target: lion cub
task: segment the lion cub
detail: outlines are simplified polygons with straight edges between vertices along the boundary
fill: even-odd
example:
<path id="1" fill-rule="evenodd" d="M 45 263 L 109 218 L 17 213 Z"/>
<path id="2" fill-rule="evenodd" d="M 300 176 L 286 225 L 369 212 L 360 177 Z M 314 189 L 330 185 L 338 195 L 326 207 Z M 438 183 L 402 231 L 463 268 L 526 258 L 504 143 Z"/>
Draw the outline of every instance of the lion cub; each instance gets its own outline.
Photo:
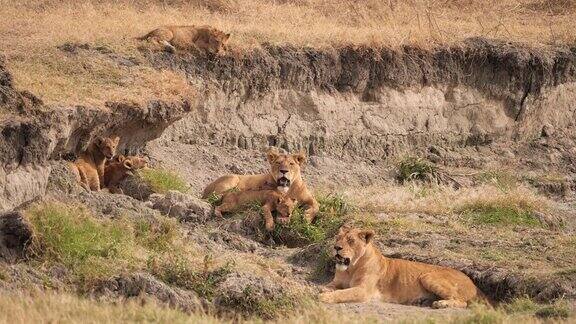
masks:
<path id="1" fill-rule="evenodd" d="M 470 278 L 460 271 L 445 267 L 398 259 L 385 258 L 372 243 L 375 231 L 342 227 L 337 236 L 333 252 L 336 263 L 336 271 L 334 279 L 328 284 L 327 288 L 336 290 L 320 294 L 320 300 L 327 303 L 362 302 L 377 298 L 385 302 L 404 304 L 421 304 L 425 302 L 431 302 L 432 307 L 437 308 L 459 307 L 464 309 L 470 301 L 476 300 L 490 303 L 484 295 L 475 285 Z"/>
<path id="2" fill-rule="evenodd" d="M 118 186 L 123 179 L 132 174 L 132 171 L 144 168 L 147 166 L 148 161 L 144 158 L 136 156 L 132 156 L 126 157 L 123 155 L 118 155 L 115 159 L 106 164 L 104 174 L 104 186 L 108 188 L 113 192 L 118 192 Z"/>
<path id="3" fill-rule="evenodd" d="M 90 144 L 85 152 L 81 153 L 76 161 L 71 166 L 72 170 L 75 175 L 78 182 L 88 190 L 97 191 L 103 187 L 104 183 L 104 172 L 106 159 L 111 159 L 115 154 L 119 141 L 119 137 L 117 136 L 113 138 L 106 138 L 98 137 Z"/>
<path id="4" fill-rule="evenodd" d="M 275 190 L 260 190 L 256 191 L 228 192 L 223 195 L 221 204 L 215 208 L 215 216 L 222 217 L 222 212 L 229 212 L 240 208 L 252 202 L 257 202 L 262 204 L 262 207 L 266 230 L 270 232 L 274 229 L 274 220 L 272 215 L 272 211 L 275 210 L 279 213 L 278 221 L 284 224 L 288 223 L 292 212 L 296 204 L 296 201 L 285 195 Z"/>
<path id="5" fill-rule="evenodd" d="M 208 53 L 220 55 L 225 53 L 230 34 L 208 26 L 178 26 L 171 25 L 167 26 L 162 26 L 137 39 L 140 40 L 146 40 L 153 44 L 164 46 L 165 50 L 174 53 L 177 49 L 184 50 L 202 50 Z"/>

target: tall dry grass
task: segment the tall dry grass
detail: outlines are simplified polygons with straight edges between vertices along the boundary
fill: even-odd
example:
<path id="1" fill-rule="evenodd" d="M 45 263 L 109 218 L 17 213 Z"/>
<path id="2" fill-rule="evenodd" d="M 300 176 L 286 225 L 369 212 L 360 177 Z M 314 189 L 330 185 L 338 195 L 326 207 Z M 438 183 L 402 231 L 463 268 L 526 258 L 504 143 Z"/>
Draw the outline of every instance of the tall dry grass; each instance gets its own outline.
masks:
<path id="1" fill-rule="evenodd" d="M 40 94 L 46 100 L 97 103 L 111 97 L 115 99 L 153 97 L 159 95 L 149 92 L 156 78 L 155 72 L 144 68 L 128 69 L 94 58 L 68 58 L 55 47 L 66 42 L 99 44 L 138 58 L 134 38 L 159 25 L 168 24 L 208 24 L 233 33 L 232 44 L 240 50 L 257 46 L 262 42 L 283 43 L 318 47 L 348 44 L 366 44 L 376 46 L 398 46 L 413 44 L 426 47 L 458 41 L 468 37 L 480 36 L 527 42 L 535 44 L 572 43 L 576 40 L 573 24 L 576 19 L 576 6 L 574 0 L 408 0 L 349 0 L 337 1 L 315 0 L 152 0 L 145 1 L 125 0 L 116 1 L 106 0 L 34 0 L 22 1 L 0 0 L 0 49 L 8 58 L 19 86 Z M 159 94 L 187 91 L 183 77 L 173 74 L 166 82 L 167 86 L 158 90 Z"/>

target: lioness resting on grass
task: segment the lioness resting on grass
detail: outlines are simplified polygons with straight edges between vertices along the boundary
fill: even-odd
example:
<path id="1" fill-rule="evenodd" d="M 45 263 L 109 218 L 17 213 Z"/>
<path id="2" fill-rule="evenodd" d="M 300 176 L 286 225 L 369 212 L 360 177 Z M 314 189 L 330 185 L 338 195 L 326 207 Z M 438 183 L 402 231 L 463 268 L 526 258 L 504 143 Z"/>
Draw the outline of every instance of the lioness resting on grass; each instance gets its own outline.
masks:
<path id="1" fill-rule="evenodd" d="M 270 165 L 269 173 L 253 175 L 237 175 L 235 174 L 223 176 L 208 185 L 203 192 L 204 200 L 213 194 L 220 196 L 225 193 L 234 189 L 238 191 L 277 190 L 284 193 L 288 197 L 302 204 L 306 205 L 305 218 L 308 222 L 312 222 L 319 209 L 319 204 L 308 189 L 301 176 L 301 168 L 305 163 L 306 158 L 304 153 L 292 154 L 279 153 L 277 149 L 272 148 L 267 151 L 267 158 Z"/>
<path id="2" fill-rule="evenodd" d="M 163 46 L 165 50 L 173 53 L 177 50 L 183 50 L 187 51 L 194 50 L 201 50 L 205 52 L 220 55 L 225 53 L 230 34 L 208 26 L 162 26 L 153 30 L 144 36 L 137 38 L 139 40 L 146 40 L 155 45 Z"/>
<path id="3" fill-rule="evenodd" d="M 76 161 L 71 164 L 71 168 L 78 182 L 88 190 L 97 191 L 101 189 L 104 185 L 104 172 L 106 159 L 111 159 L 115 154 L 117 146 L 119 142 L 119 137 L 107 138 L 98 137 L 90 144 L 85 152 L 81 153 Z"/>
<path id="4" fill-rule="evenodd" d="M 385 302 L 404 304 L 422 304 L 430 301 L 433 308 L 466 307 L 470 301 L 488 301 L 484 295 L 465 274 L 455 269 L 422 263 L 384 257 L 372 243 L 374 231 L 342 227 L 337 236 L 333 251 L 336 262 L 336 271 L 334 279 L 326 288 L 339 290 L 321 293 L 318 298 L 325 303 L 362 302 L 377 298 Z"/>
<path id="5" fill-rule="evenodd" d="M 105 166 L 104 175 L 104 186 L 110 189 L 111 193 L 121 193 L 122 191 L 118 187 L 121 181 L 130 175 L 132 175 L 132 172 L 136 170 L 141 169 L 147 166 L 148 161 L 144 158 L 136 156 L 130 156 L 126 157 L 123 155 L 118 155 L 112 160 L 107 162 Z"/>
<path id="6" fill-rule="evenodd" d="M 256 191 L 230 192 L 223 195 L 221 204 L 214 209 L 215 216 L 222 217 L 222 213 L 237 210 L 251 203 L 258 203 L 262 205 L 262 210 L 266 229 L 269 233 L 275 228 L 274 219 L 272 215 L 272 211 L 276 210 L 279 215 L 277 219 L 280 223 L 285 224 L 289 222 L 293 210 L 296 204 L 294 200 L 275 190 L 260 190 Z"/>

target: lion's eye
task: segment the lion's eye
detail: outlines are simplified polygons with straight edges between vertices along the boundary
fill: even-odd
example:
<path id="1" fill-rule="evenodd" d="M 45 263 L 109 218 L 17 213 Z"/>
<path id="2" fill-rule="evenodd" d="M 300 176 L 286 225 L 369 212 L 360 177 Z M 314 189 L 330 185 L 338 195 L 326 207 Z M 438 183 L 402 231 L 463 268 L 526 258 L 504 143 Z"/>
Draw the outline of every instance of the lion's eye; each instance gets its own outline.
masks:
<path id="1" fill-rule="evenodd" d="M 296 164 L 294 162 L 290 162 L 291 167 L 292 166 Z"/>
<path id="2" fill-rule="evenodd" d="M 353 244 L 355 240 L 353 239 L 355 238 L 348 238 L 347 240 L 348 244 Z"/>

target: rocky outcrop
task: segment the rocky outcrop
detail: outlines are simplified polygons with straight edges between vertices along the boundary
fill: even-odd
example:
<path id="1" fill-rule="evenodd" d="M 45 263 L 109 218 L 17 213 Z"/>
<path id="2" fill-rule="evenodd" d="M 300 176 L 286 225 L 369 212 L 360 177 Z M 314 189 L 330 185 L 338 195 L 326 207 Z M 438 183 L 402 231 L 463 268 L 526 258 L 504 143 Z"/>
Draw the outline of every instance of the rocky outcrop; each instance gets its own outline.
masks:
<path id="1" fill-rule="evenodd" d="M 434 143 L 443 146 L 483 145 L 496 140 L 522 140 L 542 135 L 543 125 L 553 125 L 557 129 L 568 129 L 574 119 L 576 92 L 576 49 L 563 46 L 533 48 L 526 45 L 475 38 L 456 45 L 428 50 L 409 46 L 398 49 L 353 47 L 334 49 L 317 49 L 267 45 L 246 54 L 212 58 L 155 53 L 148 55 L 150 62 L 157 67 L 184 71 L 191 82 L 199 88 L 198 113 L 189 115 L 169 129 L 163 138 L 192 144 L 210 144 L 227 147 L 258 148 L 268 145 L 277 145 L 289 150 L 306 149 L 311 155 L 324 154 L 340 157 L 360 157 L 376 160 Z"/>
<path id="2" fill-rule="evenodd" d="M 190 195 L 176 191 L 168 191 L 165 195 L 159 194 L 154 194 L 150 196 L 150 201 L 153 209 L 159 210 L 163 214 L 173 217 L 180 221 L 185 221 L 197 223 L 204 223 L 212 217 L 212 206 L 208 203 L 200 199 Z"/>
<path id="3" fill-rule="evenodd" d="M 0 261 L 9 262 L 13 262 L 25 257 L 27 247 L 31 242 L 33 233 L 30 225 L 25 220 L 22 214 L 18 212 L 10 212 L 12 213 L 0 214 Z"/>
<path id="4" fill-rule="evenodd" d="M 31 94 L 20 92 L 14 89 L 10 75 L 6 69 L 3 61 L 0 61 L 0 138 L 0 211 L 8 210 L 45 193 L 46 186 L 51 169 L 47 161 L 82 151 L 95 136 L 120 135 L 119 152 L 130 153 L 138 151 L 146 142 L 159 136 L 167 126 L 179 119 L 192 109 L 188 102 L 173 102 L 151 101 L 144 105 L 125 102 L 111 102 L 102 107 L 72 106 L 45 106 Z"/>

